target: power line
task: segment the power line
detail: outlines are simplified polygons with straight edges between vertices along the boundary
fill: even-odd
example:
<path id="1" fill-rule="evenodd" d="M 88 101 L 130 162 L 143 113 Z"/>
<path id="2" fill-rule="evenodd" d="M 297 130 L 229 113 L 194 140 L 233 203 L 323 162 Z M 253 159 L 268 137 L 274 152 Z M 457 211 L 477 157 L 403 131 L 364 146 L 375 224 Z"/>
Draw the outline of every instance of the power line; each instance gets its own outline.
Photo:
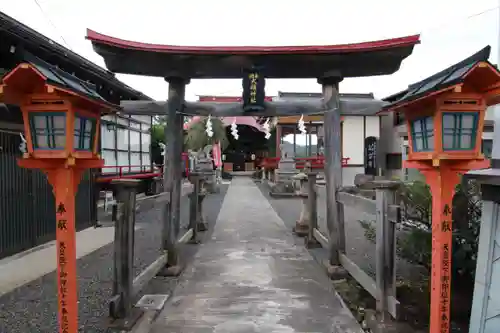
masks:
<path id="1" fill-rule="evenodd" d="M 496 6 L 491 8 L 490 8 L 470 15 L 458 18 L 456 20 L 434 26 L 429 27 L 424 29 L 420 31 L 420 34 L 431 31 L 438 30 L 443 28 L 448 27 L 458 22 L 457 21 L 457 20 L 461 22 L 461 21 L 465 21 L 482 15 L 491 12 L 491 11 L 500 10 L 500 6 Z"/>
<path id="2" fill-rule="evenodd" d="M 53 28 L 58 35 L 59 33 L 59 36 L 63 42 L 71 51 L 72 49 L 70 45 L 65 39 L 63 35 L 59 32 L 59 30 L 52 20 L 51 20 L 49 14 L 48 16 L 41 5 L 38 0 L 34 0 L 35 3 L 41 12 L 44 17 L 49 23 Z"/>

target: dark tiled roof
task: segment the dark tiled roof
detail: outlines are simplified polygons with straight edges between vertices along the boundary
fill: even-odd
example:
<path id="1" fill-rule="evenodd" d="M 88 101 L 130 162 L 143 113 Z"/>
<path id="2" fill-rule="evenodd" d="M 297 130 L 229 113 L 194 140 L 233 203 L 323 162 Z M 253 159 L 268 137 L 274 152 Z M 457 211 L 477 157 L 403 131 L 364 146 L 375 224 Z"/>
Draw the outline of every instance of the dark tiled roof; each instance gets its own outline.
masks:
<path id="1" fill-rule="evenodd" d="M 397 104 L 414 100 L 422 97 L 427 94 L 444 89 L 451 86 L 461 83 L 468 72 L 471 69 L 479 62 L 487 62 L 490 55 L 491 47 L 487 46 L 473 55 L 446 69 L 414 84 L 409 85 L 408 89 L 405 90 L 384 98 L 383 100 L 391 103 L 383 108 L 387 109 Z"/>
<path id="2" fill-rule="evenodd" d="M 44 61 L 32 55 L 27 54 L 26 58 L 30 64 L 34 66 L 40 73 L 46 77 L 48 83 L 57 86 L 67 89 L 97 101 L 106 103 L 105 99 L 97 93 L 95 85 L 83 81 L 73 75 L 63 71 L 55 66 L 51 65 Z"/>
<path id="3" fill-rule="evenodd" d="M 127 85 L 116 78 L 114 74 L 99 66 L 25 25 L 11 17 L 0 11 L 0 40 L 6 43 L 11 42 L 16 46 L 16 54 L 17 64 L 24 61 L 30 61 L 25 59 L 27 51 L 35 54 L 40 58 L 54 65 L 58 65 L 62 67 L 67 71 L 75 71 L 79 77 L 92 81 L 115 92 L 114 96 L 118 97 L 123 94 L 123 99 L 128 99 L 151 100 L 151 98 Z M 0 67 L 6 66 L 5 62 L 0 56 Z M 9 70 L 15 68 L 15 64 L 6 68 Z"/>

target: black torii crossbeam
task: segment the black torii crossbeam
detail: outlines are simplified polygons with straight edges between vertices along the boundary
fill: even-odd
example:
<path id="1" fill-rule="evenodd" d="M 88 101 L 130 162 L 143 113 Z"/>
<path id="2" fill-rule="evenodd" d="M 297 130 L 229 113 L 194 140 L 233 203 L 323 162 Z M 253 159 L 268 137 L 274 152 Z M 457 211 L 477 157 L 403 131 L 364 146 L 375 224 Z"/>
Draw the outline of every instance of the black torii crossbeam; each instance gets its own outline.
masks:
<path id="1" fill-rule="evenodd" d="M 327 111 L 326 105 L 323 99 L 308 101 L 280 101 L 264 102 L 265 109 L 261 111 L 243 111 L 243 103 L 223 102 L 184 102 L 179 112 L 184 115 L 189 116 L 201 115 L 202 116 L 222 117 L 241 116 L 256 116 L 260 117 L 305 115 L 316 114 L 322 114 Z M 353 97 L 345 98 L 340 97 L 339 102 L 340 112 L 350 114 L 374 114 L 388 103 L 379 100 Z M 168 101 L 133 101 L 125 100 L 121 102 L 122 112 L 126 114 L 155 116 L 156 115 L 164 115 L 169 112 L 168 107 Z"/>

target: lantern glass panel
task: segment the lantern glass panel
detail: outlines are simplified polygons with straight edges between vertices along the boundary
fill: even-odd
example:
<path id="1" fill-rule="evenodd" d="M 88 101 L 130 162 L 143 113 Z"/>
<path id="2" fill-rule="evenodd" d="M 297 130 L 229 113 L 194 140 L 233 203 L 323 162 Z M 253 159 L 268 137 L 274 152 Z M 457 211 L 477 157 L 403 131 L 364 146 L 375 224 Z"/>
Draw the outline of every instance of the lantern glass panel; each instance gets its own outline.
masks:
<path id="1" fill-rule="evenodd" d="M 29 116 L 30 122 L 31 135 L 33 143 L 33 149 L 38 150 L 61 150 L 65 148 L 66 138 L 66 112 L 31 112 Z"/>
<path id="2" fill-rule="evenodd" d="M 433 116 L 421 118 L 411 121 L 411 134 L 413 142 L 413 151 L 417 152 L 434 150 L 434 135 Z"/>
<path id="3" fill-rule="evenodd" d="M 74 150 L 80 150 L 91 151 L 93 147 L 94 140 L 96 128 L 96 123 L 94 119 L 82 117 L 75 114 L 74 133 Z"/>
<path id="4" fill-rule="evenodd" d="M 458 112 L 456 113 L 448 112 L 443 114 L 442 118 L 443 128 L 443 150 L 470 150 L 474 149 L 475 145 L 477 131 L 478 117 L 478 112 Z"/>

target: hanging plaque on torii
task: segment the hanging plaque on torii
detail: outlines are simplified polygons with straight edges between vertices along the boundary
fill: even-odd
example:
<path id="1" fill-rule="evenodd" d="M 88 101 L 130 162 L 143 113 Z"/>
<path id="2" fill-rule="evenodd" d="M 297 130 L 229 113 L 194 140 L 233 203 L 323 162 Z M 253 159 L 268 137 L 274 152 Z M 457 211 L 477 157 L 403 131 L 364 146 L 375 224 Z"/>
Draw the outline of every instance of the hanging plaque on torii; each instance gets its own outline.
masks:
<path id="1" fill-rule="evenodd" d="M 266 107 L 265 106 L 265 79 L 262 73 L 257 69 L 255 68 L 245 73 L 242 84 L 243 86 L 243 109 L 245 112 L 252 111 L 264 111 Z"/>

